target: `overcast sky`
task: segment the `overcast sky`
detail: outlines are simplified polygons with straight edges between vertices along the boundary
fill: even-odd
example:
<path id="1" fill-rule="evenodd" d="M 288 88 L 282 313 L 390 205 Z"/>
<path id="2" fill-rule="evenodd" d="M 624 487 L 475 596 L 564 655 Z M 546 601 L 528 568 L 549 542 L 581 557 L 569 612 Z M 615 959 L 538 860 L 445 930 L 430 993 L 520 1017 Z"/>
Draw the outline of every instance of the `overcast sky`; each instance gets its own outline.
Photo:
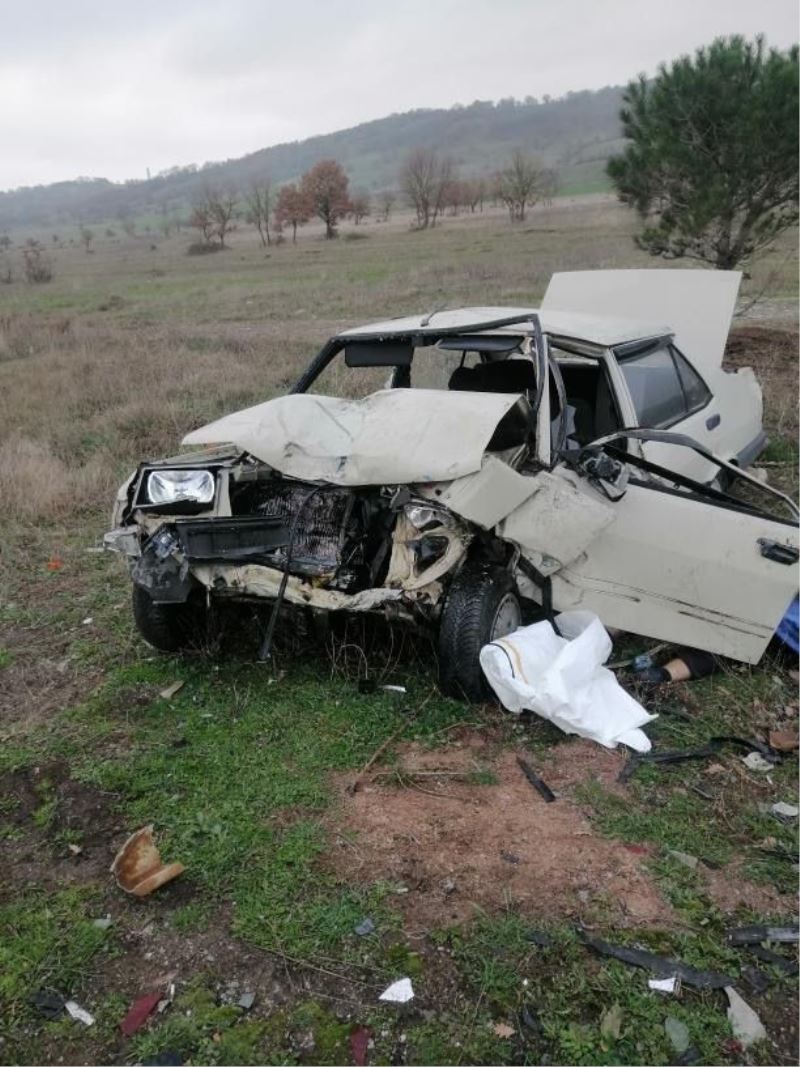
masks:
<path id="1" fill-rule="evenodd" d="M 0 189 L 85 176 L 141 178 L 172 165 L 235 157 L 275 143 L 332 131 L 394 112 L 512 96 L 521 98 L 617 84 L 725 33 L 765 34 L 769 43 L 784 48 L 798 39 L 797 0 L 394 0 L 297 0 L 279 3 L 271 0 L 31 0 L 0 1 Z"/>

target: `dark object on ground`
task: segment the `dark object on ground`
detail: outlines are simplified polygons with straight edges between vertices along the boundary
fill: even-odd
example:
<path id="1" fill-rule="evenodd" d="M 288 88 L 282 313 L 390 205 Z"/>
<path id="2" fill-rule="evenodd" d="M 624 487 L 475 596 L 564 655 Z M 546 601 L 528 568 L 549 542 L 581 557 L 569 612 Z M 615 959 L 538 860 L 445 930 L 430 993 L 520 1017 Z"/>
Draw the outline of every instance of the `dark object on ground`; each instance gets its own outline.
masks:
<path id="1" fill-rule="evenodd" d="M 538 946 L 543 947 L 550 947 L 555 943 L 555 939 L 549 934 L 543 931 L 533 930 L 529 930 L 525 935 L 525 940 Z"/>
<path id="2" fill-rule="evenodd" d="M 743 966 L 741 969 L 741 977 L 747 984 L 752 991 L 757 995 L 763 994 L 771 984 L 771 979 L 765 972 L 755 967 L 749 966 Z"/>
<path id="3" fill-rule="evenodd" d="M 666 683 L 701 679 L 710 676 L 721 669 L 720 659 L 710 653 L 690 648 L 680 648 L 675 656 L 661 667 L 646 664 L 634 674 L 634 681 L 647 685 L 658 685 Z"/>
<path id="4" fill-rule="evenodd" d="M 156 1008 L 162 998 L 162 994 L 158 992 L 152 992 L 139 997 L 132 1005 L 120 1024 L 120 1028 L 125 1037 L 130 1037 L 140 1029 Z"/>
<path id="5" fill-rule="evenodd" d="M 193 599 L 178 603 L 158 603 L 152 599 L 148 591 L 134 583 L 132 594 L 133 615 L 137 628 L 147 642 L 160 651 L 176 652 L 196 642 L 201 634 L 204 612 Z"/>
<path id="6" fill-rule="evenodd" d="M 175 1050 L 168 1049 L 159 1053 L 150 1059 L 142 1061 L 143 1067 L 182 1067 L 184 1061 L 181 1054 Z"/>
<path id="7" fill-rule="evenodd" d="M 761 945 L 755 945 L 739 946 L 746 947 L 749 952 L 757 958 L 766 963 L 777 968 L 787 975 L 793 975 L 797 973 L 798 969 L 798 962 L 787 958 Z"/>
<path id="8" fill-rule="evenodd" d="M 523 1005 L 519 1015 L 520 1027 L 529 1031 L 533 1034 L 542 1034 L 542 1027 L 538 1015 L 529 1005 Z"/>
<path id="9" fill-rule="evenodd" d="M 536 775 L 529 763 L 520 757 L 518 757 L 517 762 L 520 768 L 530 783 L 548 804 L 556 800 L 556 796 L 543 780 Z"/>
<path id="10" fill-rule="evenodd" d="M 728 931 L 728 939 L 732 945 L 743 945 L 758 944 L 765 941 L 797 943 L 800 938 L 800 929 L 796 926 L 779 927 L 773 926 L 753 925 L 739 928 Z"/>
<path id="11" fill-rule="evenodd" d="M 662 977 L 678 976 L 684 984 L 697 988 L 712 989 L 734 985 L 734 979 L 719 972 L 698 970 L 678 960 L 671 960 L 640 949 L 613 944 L 587 936 L 580 928 L 577 935 L 585 946 L 602 955 L 617 959 L 632 966 L 640 967 Z"/>
<path id="12" fill-rule="evenodd" d="M 695 1064 L 701 1057 L 701 1053 L 694 1045 L 690 1045 L 677 1061 L 677 1063 L 683 1067 L 689 1067 L 689 1065 Z"/>
<path id="13" fill-rule="evenodd" d="M 722 747 L 730 745 L 749 751 L 757 751 L 773 764 L 777 764 L 781 759 L 780 754 L 757 740 L 728 735 L 718 735 L 710 738 L 705 745 L 689 748 L 673 750 L 661 750 L 634 754 L 623 767 L 616 781 L 626 783 L 643 763 L 669 764 L 683 762 L 690 760 L 709 758 L 717 754 Z"/>
<path id="14" fill-rule="evenodd" d="M 28 999 L 32 1007 L 41 1015 L 49 1019 L 56 1019 L 65 1011 L 65 1000 L 61 995 L 45 990 L 40 990 L 30 995 Z"/>

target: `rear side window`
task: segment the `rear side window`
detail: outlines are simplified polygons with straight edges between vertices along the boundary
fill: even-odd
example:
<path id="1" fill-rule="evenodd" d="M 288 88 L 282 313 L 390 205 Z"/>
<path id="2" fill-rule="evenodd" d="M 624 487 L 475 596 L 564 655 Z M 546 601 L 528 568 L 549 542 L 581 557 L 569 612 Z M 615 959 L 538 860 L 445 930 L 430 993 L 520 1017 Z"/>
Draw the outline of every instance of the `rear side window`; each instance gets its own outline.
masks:
<path id="1" fill-rule="evenodd" d="M 631 396 L 639 426 L 646 428 L 667 428 L 705 405 L 710 398 L 710 393 L 698 374 L 678 351 L 671 345 L 664 343 L 618 359 Z"/>

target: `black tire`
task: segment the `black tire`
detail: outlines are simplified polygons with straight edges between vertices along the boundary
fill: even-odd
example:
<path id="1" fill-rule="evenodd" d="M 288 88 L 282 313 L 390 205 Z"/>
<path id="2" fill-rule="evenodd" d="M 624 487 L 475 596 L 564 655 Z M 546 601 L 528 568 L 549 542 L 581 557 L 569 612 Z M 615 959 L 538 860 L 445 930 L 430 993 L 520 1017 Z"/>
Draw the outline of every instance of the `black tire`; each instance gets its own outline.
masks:
<path id="1" fill-rule="evenodd" d="M 479 662 L 479 650 L 493 638 L 502 634 L 493 631 L 499 608 L 508 597 L 516 606 L 519 626 L 522 618 L 521 605 L 514 581 L 506 569 L 486 563 L 467 562 L 455 577 L 449 589 L 440 620 L 438 645 L 440 689 L 447 695 L 477 703 L 493 698 L 493 694 L 484 677 Z"/>
<path id="2" fill-rule="evenodd" d="M 132 595 L 133 616 L 137 629 L 146 642 L 158 650 L 165 652 L 176 652 L 186 648 L 198 645 L 202 636 L 203 608 L 193 601 L 172 604 L 156 603 L 144 588 L 134 583 Z"/>

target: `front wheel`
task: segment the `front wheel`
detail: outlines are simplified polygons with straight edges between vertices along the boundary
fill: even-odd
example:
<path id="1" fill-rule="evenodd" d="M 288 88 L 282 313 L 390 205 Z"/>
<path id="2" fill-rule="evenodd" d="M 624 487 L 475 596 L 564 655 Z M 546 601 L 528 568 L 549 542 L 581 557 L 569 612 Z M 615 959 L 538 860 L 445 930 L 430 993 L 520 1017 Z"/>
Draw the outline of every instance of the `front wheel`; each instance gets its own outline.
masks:
<path id="1" fill-rule="evenodd" d="M 517 629 L 522 623 L 521 603 L 515 584 L 507 569 L 485 563 L 467 563 L 451 582 L 440 621 L 438 646 L 440 687 L 445 694 L 477 703 L 484 701 L 492 695 L 479 663 L 479 652 L 484 645 Z"/>
<path id="2" fill-rule="evenodd" d="M 156 603 L 145 589 L 134 583 L 132 597 L 133 616 L 137 629 L 146 642 L 158 650 L 166 652 L 175 652 L 198 645 L 202 635 L 204 612 L 204 608 L 191 600 L 184 603 Z"/>

